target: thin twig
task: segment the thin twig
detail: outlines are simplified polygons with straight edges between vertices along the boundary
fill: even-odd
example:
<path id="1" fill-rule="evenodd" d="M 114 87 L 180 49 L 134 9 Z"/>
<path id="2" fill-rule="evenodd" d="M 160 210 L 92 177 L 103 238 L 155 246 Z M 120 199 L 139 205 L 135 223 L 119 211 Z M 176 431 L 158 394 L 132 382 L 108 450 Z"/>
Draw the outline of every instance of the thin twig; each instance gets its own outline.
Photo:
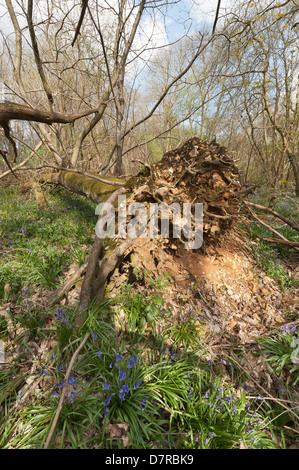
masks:
<path id="1" fill-rule="evenodd" d="M 44 449 L 47 449 L 49 445 L 57 424 L 59 416 L 63 406 L 63 402 L 67 391 L 69 377 L 74 364 L 77 357 L 80 351 L 83 347 L 90 335 L 90 333 L 87 333 L 72 357 L 65 375 L 65 381 L 64 386 L 63 386 L 61 395 L 56 412 L 52 425 L 45 443 L 44 445 Z"/>
<path id="2" fill-rule="evenodd" d="M 284 404 L 282 400 L 279 399 L 274 397 L 265 389 L 251 376 L 249 374 L 241 365 L 236 359 L 224 353 L 225 356 L 236 363 L 240 369 L 242 369 L 259 388 L 274 401 L 278 403 L 287 410 L 287 411 L 295 416 L 298 421 L 298 415 L 291 410 L 293 409 L 291 409 Z"/>

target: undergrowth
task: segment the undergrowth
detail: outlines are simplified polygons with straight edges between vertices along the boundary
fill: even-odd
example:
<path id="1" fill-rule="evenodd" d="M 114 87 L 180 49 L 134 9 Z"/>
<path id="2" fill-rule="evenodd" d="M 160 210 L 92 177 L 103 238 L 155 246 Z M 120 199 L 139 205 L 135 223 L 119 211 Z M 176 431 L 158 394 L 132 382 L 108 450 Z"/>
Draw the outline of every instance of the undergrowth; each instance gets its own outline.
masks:
<path id="1" fill-rule="evenodd" d="M 255 242 L 252 246 L 252 252 L 257 262 L 257 266 L 267 274 L 271 278 L 279 282 L 283 290 L 287 289 L 299 288 L 299 278 L 290 276 L 287 267 L 288 262 L 298 260 L 298 253 L 295 249 L 291 249 L 281 244 L 273 244 L 262 240 L 262 238 L 272 237 L 277 238 L 275 234 L 257 221 L 254 221 L 248 225 L 241 224 L 242 228 L 249 234 L 251 239 Z M 297 231 L 278 218 L 270 214 L 266 214 L 259 210 L 255 210 L 258 216 L 268 225 L 282 235 L 291 242 L 299 242 L 299 236 Z M 289 219 L 294 221 L 298 221 L 298 206 L 295 201 L 295 197 L 292 193 L 290 198 L 280 196 L 275 198 L 272 209 Z M 268 205 L 269 192 L 266 194 L 262 191 L 251 197 L 252 202 L 263 205 Z"/>
<path id="2" fill-rule="evenodd" d="M 6 363 L 0 368 L 0 448 L 20 449 L 43 448 L 55 416 L 70 361 L 86 334 L 90 335 L 75 362 L 68 380 L 67 393 L 50 444 L 50 448 L 143 449 L 231 449 L 244 448 L 261 449 L 284 448 L 295 440 L 298 434 L 298 400 L 295 393 L 298 377 L 296 328 L 280 330 L 263 339 L 254 346 L 259 359 L 268 363 L 280 384 L 277 397 L 261 396 L 259 387 L 247 384 L 249 378 L 239 364 L 245 351 L 240 348 L 225 356 L 211 357 L 208 342 L 199 334 L 196 313 L 192 311 L 177 324 L 171 322 L 171 313 L 164 305 L 163 292 L 168 283 L 167 274 L 156 282 L 146 272 L 147 288 L 132 284 L 123 284 L 120 293 L 101 302 L 89 304 L 87 319 L 79 332 L 73 327 L 77 306 L 69 304 L 47 310 L 32 298 L 42 289 L 51 290 L 60 285 L 64 271 L 75 259 L 80 266 L 84 260 L 91 242 L 94 223 L 94 208 L 82 197 L 69 198 L 64 191 L 54 191 L 48 196 L 50 207 L 43 211 L 38 210 L 35 202 L 20 195 L 17 187 L 11 187 L 1 194 L 1 231 L 2 243 L 0 275 L 0 297 L 4 306 L 0 319 L 0 339 L 10 347 L 5 350 Z M 133 266 L 135 279 L 142 274 Z"/>

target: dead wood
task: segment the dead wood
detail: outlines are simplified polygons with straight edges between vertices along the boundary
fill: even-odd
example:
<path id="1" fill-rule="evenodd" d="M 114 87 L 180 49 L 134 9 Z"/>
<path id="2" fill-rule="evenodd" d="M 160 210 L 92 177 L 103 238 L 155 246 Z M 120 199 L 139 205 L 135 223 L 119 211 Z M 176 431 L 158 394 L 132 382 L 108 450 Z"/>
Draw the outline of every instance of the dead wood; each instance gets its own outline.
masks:
<path id="1" fill-rule="evenodd" d="M 259 204 L 256 204 L 249 201 L 244 201 L 245 203 L 246 204 L 257 209 L 264 211 L 273 215 L 278 218 L 297 231 L 299 231 L 299 226 L 293 221 L 272 209 Z"/>
<path id="2" fill-rule="evenodd" d="M 246 205 L 247 209 L 255 220 L 259 221 L 258 222 L 269 230 L 276 235 L 281 240 L 285 242 L 284 244 L 288 246 L 290 242 L 285 237 L 272 227 L 260 219 L 250 208 L 246 203 Z M 294 248 L 298 251 L 299 251 L 299 249 L 295 246 Z"/>
<path id="3" fill-rule="evenodd" d="M 159 223 L 157 227 L 158 234 L 157 239 L 147 239 L 116 238 L 108 243 L 108 251 L 103 250 L 103 240 L 96 238 L 91 252 L 81 290 L 75 323 L 76 328 L 80 328 L 86 319 L 90 300 L 103 299 L 107 283 L 113 289 L 117 282 L 117 269 L 121 267 L 122 274 L 118 277 L 126 277 L 130 271 L 128 267 L 132 259 L 142 269 L 146 269 L 154 275 L 162 275 L 166 271 L 174 276 L 175 282 L 184 282 L 184 289 L 188 289 L 188 285 L 206 269 L 201 262 L 202 256 L 221 256 L 227 245 L 239 255 L 245 245 L 237 225 L 238 220 L 247 220 L 249 214 L 274 233 L 283 244 L 299 249 L 257 216 L 248 204 L 244 202 L 238 169 L 225 148 L 215 143 L 208 143 L 196 137 L 192 137 L 180 147 L 166 153 L 160 161 L 150 166 L 151 172 L 143 171 L 124 182 L 124 188 L 116 188 L 111 178 L 111 186 L 98 182 L 87 176 L 65 171 L 53 174 L 54 179 L 67 187 L 80 191 L 95 201 L 102 200 L 114 201 L 122 191 L 126 192 L 125 202 L 128 215 L 130 203 L 141 203 L 148 211 L 152 203 L 159 203 Z M 173 214 L 169 214 L 169 232 L 165 239 L 160 223 L 163 218 L 163 207 L 169 208 L 174 203 L 180 207 L 182 216 L 185 202 L 190 204 L 193 210 L 196 203 L 203 203 L 203 247 L 195 250 L 186 250 L 184 244 L 187 240 L 183 229 L 180 238 L 173 234 L 176 222 Z M 219 283 L 225 265 L 220 260 L 216 278 Z M 243 342 L 248 325 L 244 323 L 238 334 Z M 235 328 L 237 321 L 233 319 L 225 328 L 230 331 Z M 191 231 L 195 233 L 196 218 L 191 214 Z M 229 290 L 229 295 L 238 297 L 237 288 Z M 254 318 L 248 317 L 254 327 L 258 321 L 255 314 Z M 235 268 L 229 264 L 228 279 Z M 184 215 L 180 220 L 180 227 L 184 227 Z M 231 257 L 229 263 L 234 263 L 237 258 Z M 247 263 L 242 259 L 240 270 Z M 131 220 L 129 215 L 125 223 L 129 224 Z M 184 274 L 179 274 L 178 265 Z M 247 252 L 239 257 L 248 256 Z M 259 297 L 259 303 L 264 301 Z M 99 184 L 101 187 L 92 187 Z"/>
<path id="4" fill-rule="evenodd" d="M 87 264 L 86 272 L 81 289 L 80 296 L 80 308 L 82 315 L 80 315 L 80 310 L 76 320 L 76 327 L 79 328 L 82 324 L 82 316 L 84 313 L 83 311 L 87 308 L 88 304 L 92 297 L 93 278 L 97 274 L 96 272 L 99 262 L 101 251 L 103 247 L 103 239 L 96 237 Z M 107 203 L 113 204 L 119 196 L 127 191 L 123 188 L 119 188 L 118 190 L 114 191 L 112 195 L 108 198 Z M 105 216 L 105 211 L 99 215 L 98 220 Z"/>
<path id="5" fill-rule="evenodd" d="M 88 265 L 88 261 L 86 261 L 86 262 L 82 264 L 68 281 L 67 281 L 63 287 L 58 290 L 52 298 L 49 305 L 53 306 L 56 304 L 58 304 L 67 293 L 76 283 L 84 273 L 86 270 Z"/>
<path id="6" fill-rule="evenodd" d="M 38 122 L 50 125 L 57 123 L 67 124 L 75 122 L 76 120 L 94 113 L 98 111 L 98 108 L 96 108 L 73 114 L 66 114 L 49 111 L 43 111 L 21 104 L 9 102 L 0 103 L 0 125 L 4 131 L 5 137 L 9 140 L 13 147 L 15 160 L 17 156 L 17 150 L 16 145 L 12 137 L 11 137 L 9 124 L 11 120 L 17 120 Z M 6 162 L 11 170 L 10 164 L 6 161 Z"/>
<path id="7" fill-rule="evenodd" d="M 287 240 L 280 239 L 276 238 L 268 237 L 262 238 L 264 237 L 259 237 L 259 239 L 270 243 L 273 243 L 285 245 L 291 247 L 298 248 L 299 246 L 299 242 L 294 242 Z"/>

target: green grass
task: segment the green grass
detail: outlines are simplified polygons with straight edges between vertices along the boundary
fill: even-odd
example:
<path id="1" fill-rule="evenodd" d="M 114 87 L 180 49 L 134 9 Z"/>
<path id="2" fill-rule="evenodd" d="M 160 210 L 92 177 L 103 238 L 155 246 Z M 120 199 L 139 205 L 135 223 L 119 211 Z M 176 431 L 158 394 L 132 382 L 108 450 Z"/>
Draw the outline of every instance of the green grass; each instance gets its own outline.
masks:
<path id="1" fill-rule="evenodd" d="M 96 218 L 94 214 L 94 205 L 82 197 L 70 196 L 63 191 L 56 190 L 48 196 L 49 202 L 49 208 L 40 211 L 35 200 L 22 198 L 17 187 L 11 187 L 0 192 L 0 234 L 1 246 L 0 257 L 1 261 L 0 270 L 0 298 L 4 296 L 4 284 L 10 284 L 12 293 L 18 293 L 25 287 L 31 285 L 35 287 L 52 289 L 60 283 L 60 278 L 65 268 L 75 260 L 79 265 L 83 263 L 87 253 L 86 248 L 92 241 L 92 235 Z"/>

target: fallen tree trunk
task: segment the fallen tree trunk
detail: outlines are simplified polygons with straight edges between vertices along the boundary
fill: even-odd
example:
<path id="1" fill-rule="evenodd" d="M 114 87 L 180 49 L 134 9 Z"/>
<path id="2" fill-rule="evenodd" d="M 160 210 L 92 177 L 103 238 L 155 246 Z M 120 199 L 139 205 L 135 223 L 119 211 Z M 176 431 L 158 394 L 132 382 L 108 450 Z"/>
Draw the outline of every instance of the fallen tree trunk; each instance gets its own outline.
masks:
<path id="1" fill-rule="evenodd" d="M 97 204 L 103 201 L 106 201 L 113 192 L 120 187 L 120 183 L 125 184 L 125 181 L 114 177 L 106 177 L 100 180 L 72 171 L 58 171 L 41 176 L 41 181 L 45 183 L 50 183 L 63 186 L 70 191 L 87 197 Z"/>
<path id="2" fill-rule="evenodd" d="M 115 203 L 119 193 L 124 195 L 126 217 L 124 232 L 119 231 L 112 241 L 96 236 L 89 258 L 82 271 L 86 271 L 79 296 L 75 325 L 77 329 L 81 328 L 87 318 L 89 301 L 103 299 L 107 284 L 113 293 L 122 283 L 134 278 L 133 266 L 137 266 L 138 272 L 149 272 L 156 279 L 168 272 L 172 278 L 172 282 L 182 283 L 181 289 L 185 292 L 190 291 L 190 300 L 195 291 L 202 294 L 196 287 L 205 264 L 200 260 L 209 257 L 214 258 L 231 249 L 234 253 L 232 267 L 228 267 L 228 277 L 222 279 L 225 262 L 218 264 L 219 270 L 215 275 L 218 282 L 227 284 L 229 277 L 233 273 L 236 260 L 241 252 L 247 257 L 249 252 L 243 241 L 236 222 L 244 216 L 244 207 L 247 213 L 253 212 L 250 206 L 244 204 L 238 169 L 224 147 L 214 143 L 207 143 L 194 136 L 179 148 L 165 154 L 159 162 L 146 166 L 142 172 L 123 183 L 123 188 L 113 184 L 115 179 L 106 177 L 101 179 L 110 180 L 112 184 L 107 184 L 84 175 L 69 171 L 62 171 L 43 176 L 48 182 L 60 184 L 72 191 L 89 197 L 96 203 L 104 201 L 113 203 L 116 228 L 120 209 Z M 176 221 L 172 212 L 168 220 L 169 230 L 165 237 L 162 228 L 163 213 L 162 202 L 169 208 L 174 204 L 183 210 L 183 205 L 188 204 L 192 207 L 191 222 L 191 233 L 195 233 L 196 219 L 193 214 L 195 204 L 202 203 L 203 207 L 203 245 L 192 250 L 184 245 L 188 238 L 183 230 L 179 237 L 175 231 Z M 135 212 L 129 211 L 135 203 L 146 209 L 146 228 L 151 220 L 150 210 L 153 203 L 159 206 L 157 233 L 153 238 L 150 232 L 144 238 L 138 234 L 130 238 L 129 227 L 134 220 Z M 62 296 L 72 286 L 73 280 L 61 290 Z M 184 214 L 180 221 L 182 230 L 185 223 Z M 147 282 L 144 276 L 140 282 Z M 176 289 L 171 294 L 175 295 Z M 228 329 L 234 328 L 228 325 Z"/>

